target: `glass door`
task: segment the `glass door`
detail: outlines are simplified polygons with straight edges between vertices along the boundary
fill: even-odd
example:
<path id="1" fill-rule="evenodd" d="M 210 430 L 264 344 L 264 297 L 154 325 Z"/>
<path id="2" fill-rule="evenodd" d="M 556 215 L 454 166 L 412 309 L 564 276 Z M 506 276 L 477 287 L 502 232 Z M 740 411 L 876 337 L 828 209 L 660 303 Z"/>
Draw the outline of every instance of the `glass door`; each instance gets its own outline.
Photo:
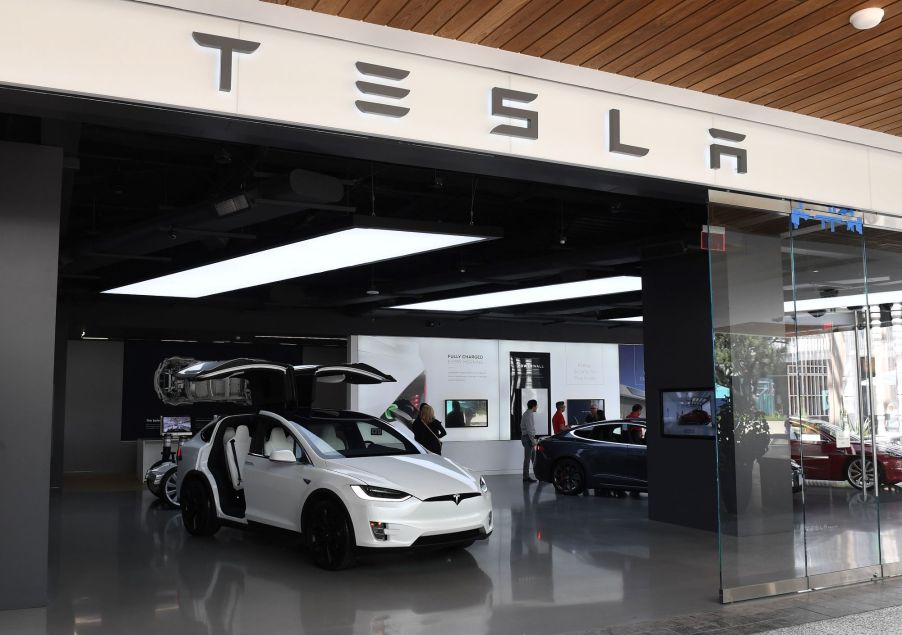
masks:
<path id="1" fill-rule="evenodd" d="M 863 234 L 855 216 L 830 208 L 804 208 L 782 201 L 713 192 L 708 216 L 712 230 L 725 233 L 725 251 L 710 253 L 718 443 L 719 536 L 723 598 L 727 601 L 841 584 L 881 575 L 880 493 L 881 447 L 875 442 L 878 431 L 879 369 L 888 349 L 875 350 L 871 331 L 875 326 L 868 303 L 869 274 Z M 883 543 L 895 545 L 895 536 L 883 534 Z M 898 322 L 902 345 L 902 303 Z"/>
<path id="2" fill-rule="evenodd" d="M 899 411 L 902 400 L 902 232 L 902 219 L 879 215 L 867 215 L 865 224 L 866 256 L 868 284 L 868 304 L 866 315 L 869 337 L 871 419 L 875 444 L 873 451 L 880 479 L 878 488 L 881 556 L 884 575 L 902 575 L 902 461 L 902 416 Z M 871 500 L 869 509 L 874 508 Z"/>
<path id="3" fill-rule="evenodd" d="M 789 219 L 793 275 L 792 300 L 786 307 L 793 310 L 794 344 L 787 359 L 790 405 L 788 433 L 791 458 L 800 465 L 803 477 L 804 525 L 807 574 L 812 588 L 868 579 L 880 574 L 878 487 L 875 474 L 872 385 L 874 364 L 870 350 L 867 291 L 868 285 L 863 235 L 839 225 L 833 227 L 816 219 L 801 220 L 795 213 Z M 816 216 L 827 211 L 815 208 L 810 215 Z"/>

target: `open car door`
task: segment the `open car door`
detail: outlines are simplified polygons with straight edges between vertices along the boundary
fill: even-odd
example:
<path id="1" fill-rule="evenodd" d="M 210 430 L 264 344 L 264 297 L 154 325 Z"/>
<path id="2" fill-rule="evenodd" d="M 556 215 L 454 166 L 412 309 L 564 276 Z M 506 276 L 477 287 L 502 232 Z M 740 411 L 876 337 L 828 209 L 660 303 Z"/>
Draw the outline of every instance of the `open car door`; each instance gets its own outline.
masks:
<path id="1" fill-rule="evenodd" d="M 294 368 L 297 406 L 302 407 L 312 407 L 316 397 L 316 384 L 322 383 L 373 384 L 395 382 L 393 377 L 367 364 L 361 363 L 345 363 L 318 366 L 310 365 L 299 365 Z"/>

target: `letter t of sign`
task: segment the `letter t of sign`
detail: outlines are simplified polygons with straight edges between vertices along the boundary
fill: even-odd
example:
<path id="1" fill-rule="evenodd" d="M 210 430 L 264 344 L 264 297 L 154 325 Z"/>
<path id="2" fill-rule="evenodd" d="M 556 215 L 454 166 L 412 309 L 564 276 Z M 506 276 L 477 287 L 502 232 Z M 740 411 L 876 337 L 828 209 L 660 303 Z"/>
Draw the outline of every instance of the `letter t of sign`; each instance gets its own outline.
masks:
<path id="1" fill-rule="evenodd" d="M 259 47 L 261 43 L 251 41 L 197 32 L 192 32 L 193 38 L 196 43 L 203 47 L 216 49 L 220 51 L 220 71 L 219 90 L 223 92 L 231 92 L 231 78 L 232 74 L 233 54 L 237 53 L 248 54 L 255 52 Z"/>

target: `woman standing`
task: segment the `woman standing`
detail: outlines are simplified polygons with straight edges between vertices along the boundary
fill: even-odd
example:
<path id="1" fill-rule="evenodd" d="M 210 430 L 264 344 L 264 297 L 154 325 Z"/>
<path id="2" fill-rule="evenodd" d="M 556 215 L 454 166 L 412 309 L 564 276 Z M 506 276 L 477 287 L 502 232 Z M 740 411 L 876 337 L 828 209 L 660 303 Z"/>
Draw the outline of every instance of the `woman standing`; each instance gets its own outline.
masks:
<path id="1" fill-rule="evenodd" d="M 442 441 L 440 439 L 448 434 L 440 421 L 435 418 L 434 413 L 434 409 L 429 405 L 424 403 L 420 408 L 418 416 L 411 425 L 416 441 L 435 454 L 441 454 Z"/>

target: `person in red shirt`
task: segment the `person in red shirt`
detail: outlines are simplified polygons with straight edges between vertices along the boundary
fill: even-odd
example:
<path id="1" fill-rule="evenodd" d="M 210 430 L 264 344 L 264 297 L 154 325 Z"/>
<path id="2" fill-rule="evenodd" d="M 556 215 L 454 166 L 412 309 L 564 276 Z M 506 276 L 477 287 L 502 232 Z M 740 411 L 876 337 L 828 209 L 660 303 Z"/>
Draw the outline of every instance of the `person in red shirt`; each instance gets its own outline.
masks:
<path id="1" fill-rule="evenodd" d="M 643 407 L 639 404 L 633 404 L 632 408 L 630 413 L 626 415 L 626 419 L 636 419 L 642 417 L 642 411 Z"/>
<path id="2" fill-rule="evenodd" d="M 558 401 L 556 404 L 556 411 L 552 418 L 553 433 L 556 434 L 569 429 L 564 413 L 566 406 L 564 401 Z"/>

